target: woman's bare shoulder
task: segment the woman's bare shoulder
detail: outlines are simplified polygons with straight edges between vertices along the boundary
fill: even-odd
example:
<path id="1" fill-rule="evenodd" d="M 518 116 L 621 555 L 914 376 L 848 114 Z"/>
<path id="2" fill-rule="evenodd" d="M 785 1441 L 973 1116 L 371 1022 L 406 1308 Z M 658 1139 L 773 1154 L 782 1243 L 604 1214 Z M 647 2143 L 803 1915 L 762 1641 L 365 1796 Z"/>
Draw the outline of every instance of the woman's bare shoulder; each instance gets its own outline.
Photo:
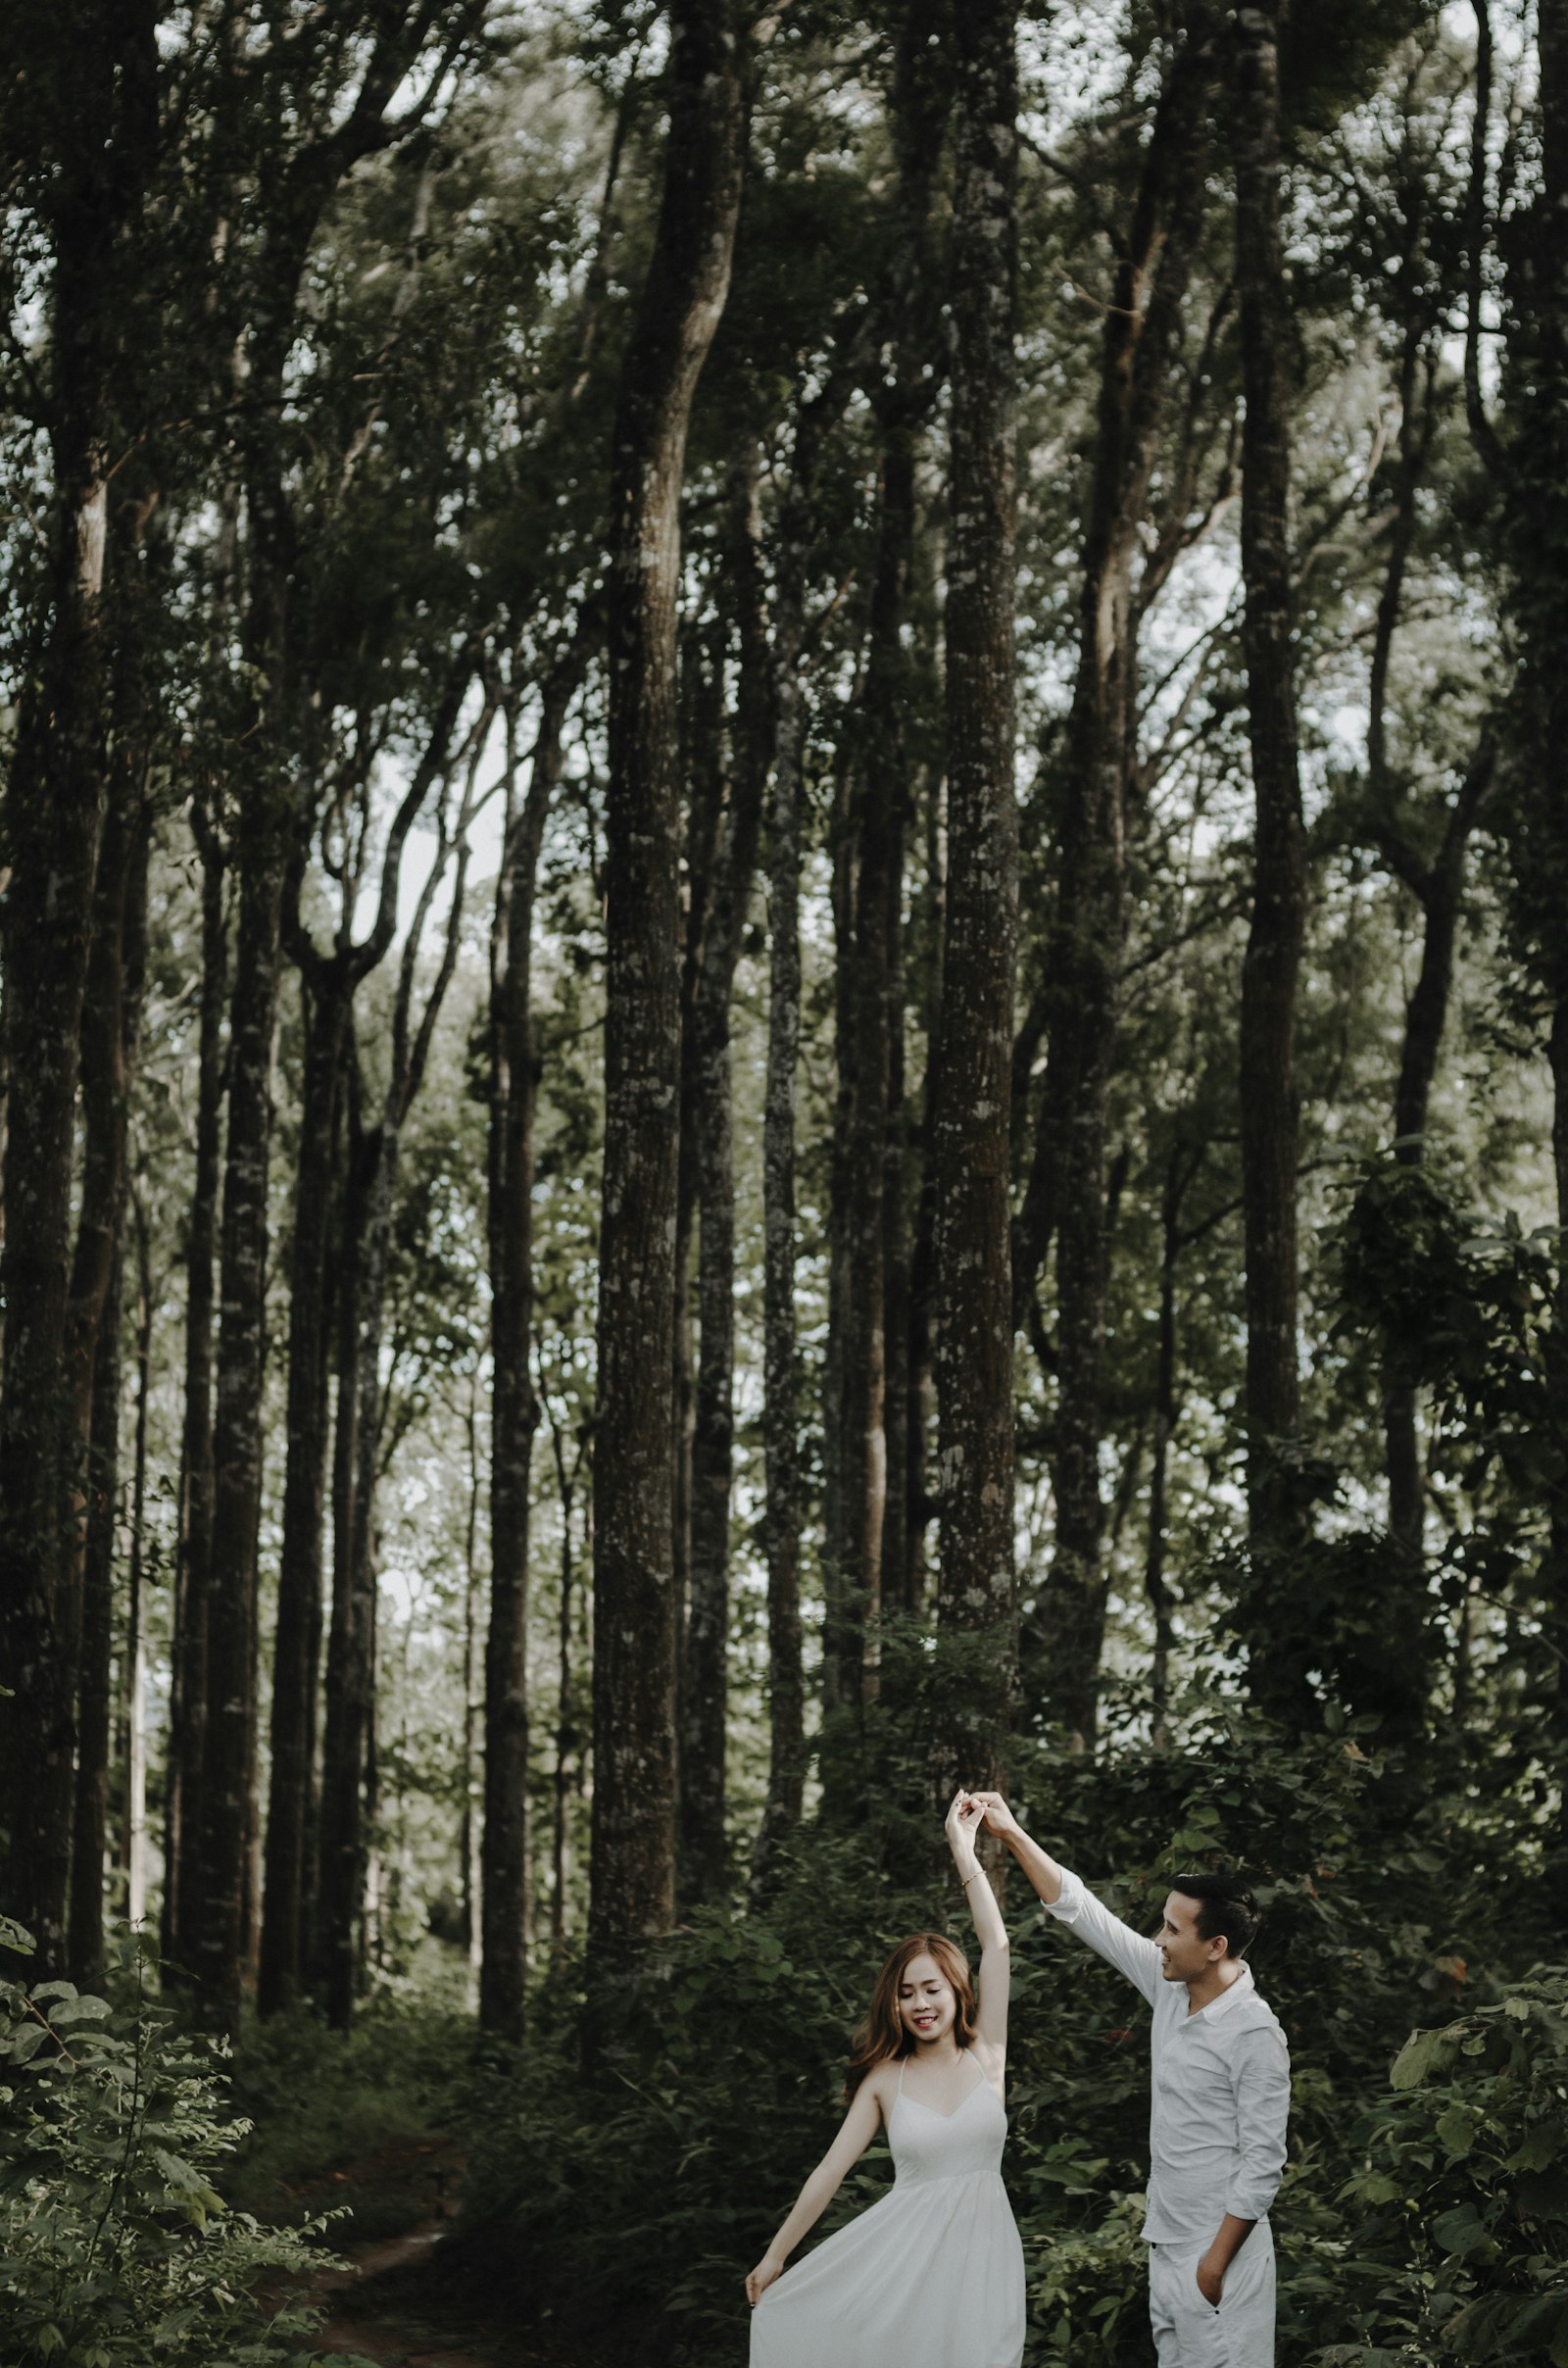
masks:
<path id="1" fill-rule="evenodd" d="M 888 2119 L 897 2089 L 898 2067 L 892 2059 L 884 2059 L 867 2071 L 862 2085 L 864 2093 L 874 2099 L 884 2122 Z"/>

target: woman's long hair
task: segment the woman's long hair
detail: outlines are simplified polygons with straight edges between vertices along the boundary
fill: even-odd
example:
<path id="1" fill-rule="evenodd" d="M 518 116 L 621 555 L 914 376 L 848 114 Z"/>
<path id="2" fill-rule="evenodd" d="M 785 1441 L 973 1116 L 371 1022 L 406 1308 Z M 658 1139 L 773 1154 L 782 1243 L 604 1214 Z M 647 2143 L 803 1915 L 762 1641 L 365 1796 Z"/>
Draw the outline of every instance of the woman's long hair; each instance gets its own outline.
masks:
<path id="1" fill-rule="evenodd" d="M 957 2047 L 966 2047 L 973 2042 L 976 1998 L 969 1966 L 961 1949 L 946 1935 L 924 1932 L 906 1939 L 890 1954 L 877 1977 L 867 2017 L 856 2033 L 843 2095 L 847 2105 L 868 2074 L 881 2063 L 910 2054 L 915 2043 L 903 2024 L 899 2010 L 899 1993 L 908 1965 L 922 1953 L 931 1956 L 952 1987 L 956 2000 L 954 2035 Z"/>

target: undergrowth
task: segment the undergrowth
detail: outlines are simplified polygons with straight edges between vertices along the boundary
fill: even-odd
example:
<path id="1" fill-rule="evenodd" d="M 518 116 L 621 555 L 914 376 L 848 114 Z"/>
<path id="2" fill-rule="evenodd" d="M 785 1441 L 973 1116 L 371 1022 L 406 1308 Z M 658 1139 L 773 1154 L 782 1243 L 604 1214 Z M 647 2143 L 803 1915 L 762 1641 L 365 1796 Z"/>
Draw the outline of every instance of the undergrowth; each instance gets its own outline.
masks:
<path id="1" fill-rule="evenodd" d="M 1369 1757 L 1350 1729 L 1301 1741 L 1213 1701 L 1189 1705 L 1179 1745 L 1125 1740 L 1095 1762 L 1041 1751 L 1021 1765 L 1013 1793 L 1027 1823 L 1136 1924 L 1152 1926 L 1172 1874 L 1190 1864 L 1245 1864 L 1266 1910 L 1252 1963 L 1292 2041 L 1295 2080 L 1290 2167 L 1277 2211 L 1282 2358 L 1374 2368 L 1471 2361 L 1568 2362 L 1559 2146 L 1568 2161 L 1562 1985 L 1529 1978 L 1550 1933 L 1532 1788 L 1471 1790 L 1454 1753 Z M 497 2090 L 470 2176 L 468 2255 L 518 2312 L 615 2345 L 621 2360 L 709 2365 L 741 2357 L 747 2315 L 742 2283 L 834 2131 L 846 2046 L 887 1947 L 930 1923 L 967 1937 L 952 1879 L 907 1815 L 854 1834 L 807 1833 L 768 1906 L 695 1916 L 641 1976 L 590 2004 L 579 1977 L 540 1989 L 525 2052 Z M 1028 2368 L 1138 2368 L 1151 2359 L 1139 2231 L 1148 2144 L 1147 2014 L 1132 1990 L 1064 1933 L 1045 1928 L 1016 1876 L 1005 1902 L 1014 1939 L 1007 2181 L 1024 2242 L 1029 2287 Z M 1451 2096 L 1390 2081 L 1413 2030 L 1457 2029 L 1442 2064 Z M 878 2194 L 891 2168 L 881 2146 L 861 2162 L 821 2234 Z M 924 1798 L 919 1773 L 892 1768 L 885 1794 L 906 1805 Z M 1536 2180 L 1528 2214 L 1512 2195 L 1520 2162 Z"/>
<path id="2" fill-rule="evenodd" d="M 284 2220 L 328 2201 L 348 2205 L 355 2242 L 372 2240 L 399 2231 L 438 2197 L 448 2159 L 461 2149 L 463 2131 L 473 2116 L 472 2019 L 446 1982 L 419 1998 L 374 1995 L 364 2003 L 349 2034 L 334 2032 L 307 2005 L 246 2028 L 234 2070 L 234 2097 L 254 2125 L 228 2183 L 234 2198 L 265 2221 Z"/>

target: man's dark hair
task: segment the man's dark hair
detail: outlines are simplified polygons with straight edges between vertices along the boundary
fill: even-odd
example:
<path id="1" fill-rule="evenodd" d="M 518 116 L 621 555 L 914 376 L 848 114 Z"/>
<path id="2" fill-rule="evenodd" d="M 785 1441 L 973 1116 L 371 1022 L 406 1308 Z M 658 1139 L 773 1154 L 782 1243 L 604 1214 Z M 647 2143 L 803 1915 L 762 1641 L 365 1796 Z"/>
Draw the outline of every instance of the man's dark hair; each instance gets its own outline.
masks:
<path id="1" fill-rule="evenodd" d="M 1197 1932 L 1205 1941 L 1223 1935 L 1228 1940 L 1228 1953 L 1234 1957 L 1244 1957 L 1256 1935 L 1261 1916 L 1250 1887 L 1239 1873 L 1184 1873 L 1171 1878 L 1170 1890 L 1198 1902 Z"/>

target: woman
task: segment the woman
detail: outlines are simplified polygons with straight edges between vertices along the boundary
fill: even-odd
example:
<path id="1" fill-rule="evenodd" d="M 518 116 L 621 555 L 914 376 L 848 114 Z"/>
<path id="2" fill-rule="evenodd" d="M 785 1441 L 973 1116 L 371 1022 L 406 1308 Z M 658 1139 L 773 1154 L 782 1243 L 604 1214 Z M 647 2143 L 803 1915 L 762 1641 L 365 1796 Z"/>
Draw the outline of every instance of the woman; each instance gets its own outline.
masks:
<path id="1" fill-rule="evenodd" d="M 752 2318 L 751 2368 L 1019 2368 L 1025 2334 L 1023 2250 L 999 2172 L 1006 2126 L 1004 2102 L 1009 1946 L 999 1908 L 974 1852 L 984 1807 L 961 1793 L 948 1814 L 946 1829 L 982 1950 L 978 2007 L 963 1953 L 946 1937 L 925 1932 L 901 1943 L 881 1971 L 847 2079 L 848 2110 L 840 2132 L 747 2284 Z M 880 2126 L 886 2126 L 897 2177 L 890 2193 L 785 2275 L 787 2256 L 819 2217 Z"/>

